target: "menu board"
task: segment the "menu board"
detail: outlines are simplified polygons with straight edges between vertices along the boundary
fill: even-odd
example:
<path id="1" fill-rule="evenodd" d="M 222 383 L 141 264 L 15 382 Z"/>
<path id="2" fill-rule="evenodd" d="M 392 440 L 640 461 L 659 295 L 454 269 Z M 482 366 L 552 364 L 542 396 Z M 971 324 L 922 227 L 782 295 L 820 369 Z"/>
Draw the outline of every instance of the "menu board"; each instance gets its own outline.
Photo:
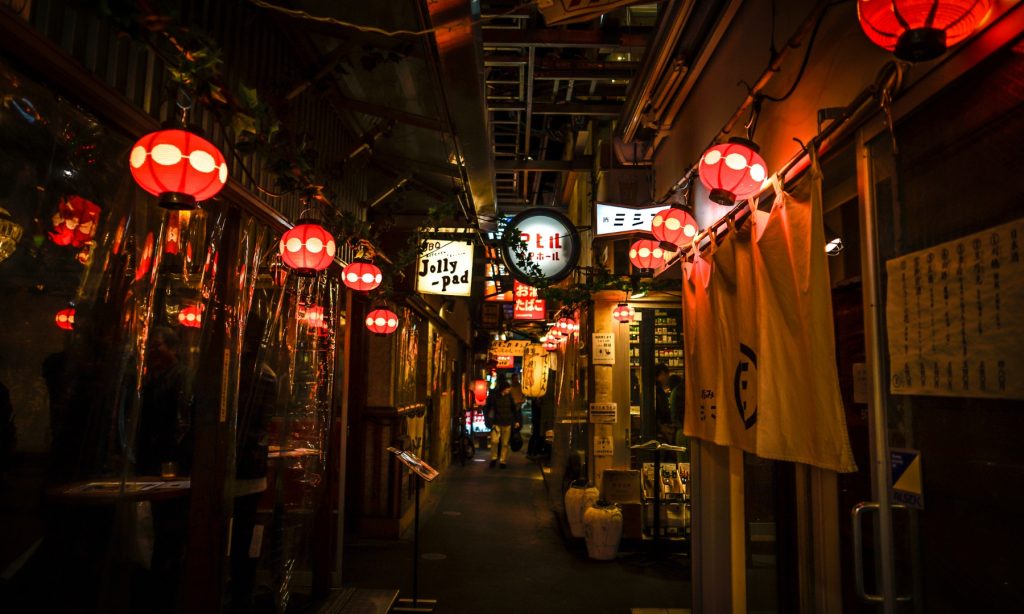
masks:
<path id="1" fill-rule="evenodd" d="M 968 397 L 990 397 L 1024 399 L 1024 363 L 1020 361 L 1021 341 L 1024 336 L 1024 265 L 1021 261 L 1021 240 L 1024 236 L 1023 219 L 887 261 L 888 276 L 886 312 L 890 366 L 890 388 L 892 393 Z"/>

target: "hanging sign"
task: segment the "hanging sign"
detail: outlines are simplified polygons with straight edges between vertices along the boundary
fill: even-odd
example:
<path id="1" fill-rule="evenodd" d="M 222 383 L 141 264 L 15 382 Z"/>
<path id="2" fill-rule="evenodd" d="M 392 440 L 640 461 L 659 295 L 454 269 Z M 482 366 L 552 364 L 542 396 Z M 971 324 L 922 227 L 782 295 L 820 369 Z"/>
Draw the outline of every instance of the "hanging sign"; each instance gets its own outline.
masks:
<path id="1" fill-rule="evenodd" d="M 418 292 L 425 294 L 437 294 L 449 296 L 470 296 L 471 290 L 474 244 L 462 240 L 428 239 L 421 244 L 422 249 L 417 264 L 417 277 L 416 288 Z"/>
<path id="2" fill-rule="evenodd" d="M 557 282 L 568 276 L 576 266 L 580 249 L 579 235 L 573 223 L 564 215 L 550 208 L 538 207 L 521 212 L 509 222 L 508 228 L 519 235 L 519 243 L 513 239 L 502 244 L 502 255 L 509 272 L 518 280 L 529 283 L 539 276 L 548 282 Z"/>
<path id="3" fill-rule="evenodd" d="M 594 235 L 598 237 L 636 233 L 650 233 L 652 229 L 652 221 L 658 213 L 671 207 L 669 204 L 640 207 L 630 207 L 601 203 L 596 203 Z"/>
<path id="4" fill-rule="evenodd" d="M 497 355 L 499 356 L 495 356 L 496 364 L 496 369 L 510 369 L 514 368 L 515 364 L 515 360 L 513 356 Z"/>
<path id="5" fill-rule="evenodd" d="M 614 333 L 593 333 L 592 337 L 593 345 L 593 364 L 598 365 L 615 365 L 614 338 Z"/>
<path id="6" fill-rule="evenodd" d="M 1024 399 L 1024 363 L 1020 360 L 1022 339 L 1024 333 L 1024 252 L 1024 218 L 1016 221 L 887 261 L 888 285 L 886 311 L 890 365 L 890 391 L 895 394 Z"/>
<path id="7" fill-rule="evenodd" d="M 525 340 L 509 340 L 507 341 L 492 341 L 489 347 L 488 353 L 497 356 L 523 356 L 525 348 L 530 344 Z"/>
<path id="8" fill-rule="evenodd" d="M 538 291 L 535 287 L 515 281 L 514 286 L 514 320 L 544 320 L 546 317 L 546 309 L 545 300 L 539 298 Z"/>

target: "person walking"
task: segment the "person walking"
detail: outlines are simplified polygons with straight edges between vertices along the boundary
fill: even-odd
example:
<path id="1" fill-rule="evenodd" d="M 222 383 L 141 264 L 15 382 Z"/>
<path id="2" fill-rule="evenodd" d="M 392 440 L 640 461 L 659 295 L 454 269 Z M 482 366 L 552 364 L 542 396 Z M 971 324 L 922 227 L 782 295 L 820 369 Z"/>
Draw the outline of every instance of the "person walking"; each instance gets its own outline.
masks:
<path id="1" fill-rule="evenodd" d="M 494 467 L 499 460 L 499 445 L 500 447 L 500 468 L 505 469 L 509 448 L 510 437 L 513 429 L 521 426 L 521 408 L 515 402 L 511 393 L 511 387 L 503 378 L 498 384 L 492 410 L 490 442 L 491 452 L 490 467 Z"/>

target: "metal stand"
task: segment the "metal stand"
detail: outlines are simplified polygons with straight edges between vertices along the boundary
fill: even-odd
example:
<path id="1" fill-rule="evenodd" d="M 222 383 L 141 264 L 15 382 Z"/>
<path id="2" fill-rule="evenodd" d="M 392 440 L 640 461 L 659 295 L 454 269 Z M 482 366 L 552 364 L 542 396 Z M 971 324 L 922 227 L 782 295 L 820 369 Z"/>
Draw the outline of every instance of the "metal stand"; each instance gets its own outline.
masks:
<path id="1" fill-rule="evenodd" d="M 420 494 L 423 480 L 414 472 L 412 476 L 416 481 L 414 504 L 413 566 L 412 585 L 412 598 L 401 598 L 393 608 L 391 612 L 410 612 L 429 613 L 433 612 L 437 604 L 435 599 L 420 598 L 418 592 L 419 541 L 420 499 Z"/>

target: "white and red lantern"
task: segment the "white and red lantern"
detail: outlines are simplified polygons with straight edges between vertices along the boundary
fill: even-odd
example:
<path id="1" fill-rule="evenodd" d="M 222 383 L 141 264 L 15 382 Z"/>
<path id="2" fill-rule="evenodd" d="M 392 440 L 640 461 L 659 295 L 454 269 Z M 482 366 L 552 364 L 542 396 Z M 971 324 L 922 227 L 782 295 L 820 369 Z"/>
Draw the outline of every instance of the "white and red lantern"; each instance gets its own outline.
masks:
<path id="1" fill-rule="evenodd" d="M 642 270 L 653 270 L 661 268 L 665 265 L 665 254 L 659 242 L 652 240 L 642 239 L 634 242 L 631 246 L 629 252 L 630 263 L 636 268 Z"/>
<path id="2" fill-rule="evenodd" d="M 66 308 L 57 312 L 55 319 L 56 326 L 64 330 L 71 330 L 74 328 L 75 314 L 75 308 Z"/>
<path id="3" fill-rule="evenodd" d="M 178 320 L 181 325 L 190 328 L 200 328 L 202 319 L 202 306 L 198 305 L 192 305 L 180 309 L 178 315 Z"/>
<path id="4" fill-rule="evenodd" d="M 376 288 L 382 283 L 382 271 L 368 259 L 355 259 L 344 268 L 342 277 L 346 286 L 357 291 L 366 292 Z"/>
<path id="5" fill-rule="evenodd" d="M 619 303 L 612 312 L 612 316 L 614 320 L 620 323 L 627 323 L 632 322 L 635 315 L 635 309 L 626 303 Z"/>
<path id="6" fill-rule="evenodd" d="M 148 192 L 157 196 L 161 206 L 170 209 L 193 209 L 197 202 L 213 198 L 224 186 L 228 178 L 228 170 L 223 154 L 209 141 L 189 131 L 178 129 L 167 129 L 151 133 L 139 139 L 131 150 L 129 162 L 131 173 L 138 185 Z"/>
<path id="7" fill-rule="evenodd" d="M 476 405 L 479 406 L 485 405 L 487 400 L 489 387 L 487 381 L 482 379 L 476 379 L 472 385 L 473 396 Z"/>
<path id="8" fill-rule="evenodd" d="M 898 59 L 914 62 L 931 60 L 940 56 L 950 47 L 960 42 L 972 34 L 988 15 L 993 4 L 991 0 L 858 0 L 857 5 L 859 21 L 864 32 L 873 43 L 895 54 Z"/>
<path id="9" fill-rule="evenodd" d="M 311 330 L 326 331 L 328 324 L 325 318 L 324 308 L 321 306 L 311 305 L 304 308 L 300 309 L 299 317 Z"/>
<path id="10" fill-rule="evenodd" d="M 559 332 L 562 337 L 566 337 L 571 334 L 578 331 L 579 327 L 578 323 L 574 318 L 564 317 L 557 320 L 554 328 Z"/>
<path id="11" fill-rule="evenodd" d="M 560 345 L 559 341 L 550 339 L 544 343 L 545 350 L 550 351 L 554 351 L 559 349 Z"/>
<path id="12" fill-rule="evenodd" d="M 56 244 L 62 246 L 81 247 L 94 238 L 96 231 L 101 209 L 98 205 L 78 195 L 70 195 L 60 199 L 57 211 L 52 218 L 53 231 L 49 233 L 49 238 Z"/>
<path id="13" fill-rule="evenodd" d="M 310 277 L 329 267 L 335 257 L 336 247 L 334 237 L 324 228 L 320 224 L 311 223 L 300 223 L 283 234 L 280 243 L 280 252 L 282 260 L 296 274 L 301 276 Z"/>
<path id="14" fill-rule="evenodd" d="M 651 232 L 660 243 L 662 248 L 674 252 L 678 248 L 691 242 L 698 229 L 696 220 L 688 212 L 681 208 L 673 206 L 656 214 L 652 221 Z"/>
<path id="15" fill-rule="evenodd" d="M 397 314 L 384 307 L 379 307 L 367 314 L 365 322 L 368 329 L 372 332 L 378 335 L 387 335 L 396 331 L 398 327 L 399 321 Z"/>
<path id="16" fill-rule="evenodd" d="M 731 206 L 738 200 L 746 199 L 757 194 L 767 176 L 766 165 L 756 144 L 746 139 L 733 137 L 726 143 L 716 145 L 707 150 L 701 158 L 698 170 L 700 180 L 710 192 L 709 197 L 712 201 L 725 206 Z"/>

